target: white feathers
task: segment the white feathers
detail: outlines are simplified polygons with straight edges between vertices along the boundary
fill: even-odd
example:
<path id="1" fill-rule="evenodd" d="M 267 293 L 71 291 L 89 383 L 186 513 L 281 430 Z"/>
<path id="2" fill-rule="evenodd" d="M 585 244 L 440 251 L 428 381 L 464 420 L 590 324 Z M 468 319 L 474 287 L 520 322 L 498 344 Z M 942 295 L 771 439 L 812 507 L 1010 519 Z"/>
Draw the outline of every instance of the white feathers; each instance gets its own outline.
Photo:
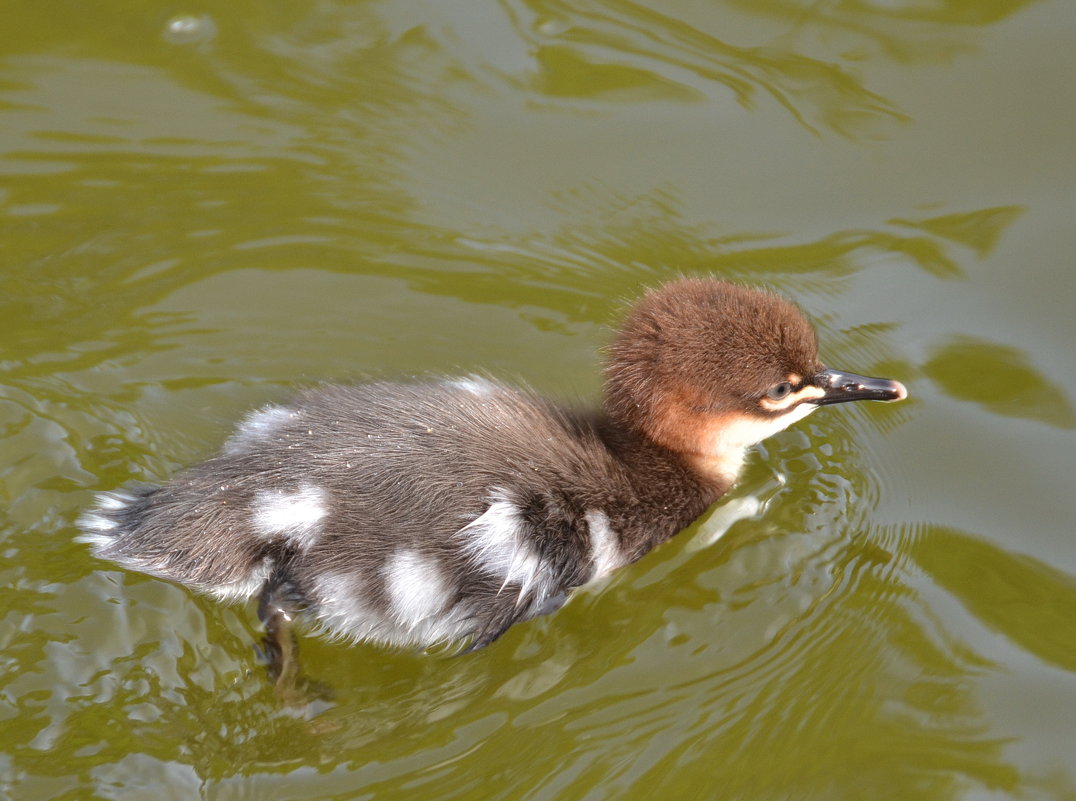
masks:
<path id="1" fill-rule="evenodd" d="M 268 579 L 273 567 L 272 559 L 265 558 L 244 578 L 231 583 L 226 583 L 210 585 L 199 585 L 199 588 L 223 602 L 231 602 L 246 599 L 260 591 Z"/>
<path id="2" fill-rule="evenodd" d="M 275 406 L 268 406 L 262 409 L 251 412 L 243 420 L 229 439 L 224 443 L 223 452 L 227 455 L 236 455 L 248 452 L 254 443 L 268 439 L 286 422 L 297 417 L 298 413 L 287 408 Z"/>
<path id="3" fill-rule="evenodd" d="M 118 522 L 105 516 L 99 512 L 90 512 L 80 516 L 76 522 L 79 527 L 85 530 L 84 534 L 79 536 L 79 539 L 86 536 L 95 538 L 99 538 L 104 535 L 95 532 L 103 532 L 113 530 L 118 526 Z"/>
<path id="4" fill-rule="evenodd" d="M 264 585 L 272 569 L 272 561 L 266 558 L 250 567 L 244 576 L 233 581 L 212 583 L 184 574 L 182 565 L 174 562 L 170 554 L 156 552 L 152 549 L 145 551 L 138 546 L 145 544 L 141 538 L 139 513 L 127 513 L 128 507 L 138 499 L 136 495 L 122 491 L 98 494 L 96 508 L 78 519 L 77 524 L 83 531 L 75 540 L 91 545 L 96 555 L 113 561 L 126 568 L 182 582 L 226 602 L 244 599 L 254 594 Z"/>
<path id="5" fill-rule="evenodd" d="M 802 403 L 777 417 L 763 417 L 747 415 L 721 421 L 715 424 L 703 438 L 700 447 L 701 454 L 696 461 L 697 466 L 706 472 L 720 477 L 730 483 L 735 481 L 742 467 L 748 449 L 802 419 L 819 407 L 812 403 Z"/>
<path id="6" fill-rule="evenodd" d="M 619 539 L 611 527 L 607 516 L 601 510 L 588 510 L 585 515 L 591 542 L 591 557 L 594 567 L 591 580 L 599 578 L 622 566 L 626 561 L 619 545 Z"/>
<path id="7" fill-rule="evenodd" d="M 321 532 L 321 522 L 328 512 L 328 494 L 326 490 L 306 482 L 292 493 L 279 490 L 263 491 L 256 494 L 254 502 L 253 527 L 258 534 L 267 539 L 273 539 L 283 536 L 305 551 L 316 542 Z"/>
<path id="8" fill-rule="evenodd" d="M 385 588 L 392 605 L 384 610 L 368 596 L 368 584 L 358 572 L 321 573 L 313 577 L 310 596 L 317 606 L 317 627 L 325 635 L 357 641 L 370 640 L 401 647 L 414 646 L 425 647 L 461 639 L 471 634 L 471 610 L 464 604 L 449 605 L 451 593 L 434 561 L 413 551 L 402 551 L 389 558 L 384 571 Z M 422 580 L 434 580 L 434 587 L 420 587 Z"/>
<path id="9" fill-rule="evenodd" d="M 75 537 L 75 541 L 90 545 L 95 553 L 103 550 L 113 543 L 114 536 L 100 532 L 108 529 L 103 528 L 103 523 L 111 523 L 114 528 L 114 521 L 108 521 L 93 514 L 89 514 L 79 518 L 77 523 L 84 531 Z M 99 531 L 91 530 L 98 527 Z"/>
<path id="10" fill-rule="evenodd" d="M 468 392 L 479 397 L 485 397 L 494 393 L 497 388 L 496 384 L 480 376 L 469 376 L 465 378 L 453 379 L 445 381 L 445 385 Z"/>
<path id="11" fill-rule="evenodd" d="M 529 543 L 525 523 L 518 508 L 507 499 L 507 493 L 496 488 L 493 492 L 494 500 L 485 513 L 457 532 L 456 536 L 462 538 L 463 552 L 477 569 L 502 580 L 502 590 L 510 584 L 518 584 L 520 601 L 532 591 L 542 599 L 549 594 L 551 582 L 538 556 Z"/>
<path id="12" fill-rule="evenodd" d="M 127 507 L 131 502 L 135 500 L 135 496 L 123 491 L 101 493 L 97 496 L 98 508 L 102 510 L 111 511 L 117 511 Z"/>
<path id="13" fill-rule="evenodd" d="M 327 572 L 314 575 L 310 587 L 311 599 L 317 604 L 317 623 L 322 632 L 333 637 L 349 638 L 357 641 L 369 638 L 388 639 L 376 636 L 380 630 L 391 630 L 384 621 L 364 600 L 363 587 L 357 574 L 352 572 L 346 573 Z"/>
<path id="14" fill-rule="evenodd" d="M 76 522 L 83 532 L 76 537 L 76 541 L 90 544 L 96 551 L 108 547 L 118 534 L 119 522 L 113 515 L 123 511 L 136 497 L 124 491 L 99 493 L 96 498 L 97 504 L 95 509 L 79 517 Z"/>
<path id="15" fill-rule="evenodd" d="M 810 403 L 802 403 L 791 410 L 776 417 L 768 417 L 744 416 L 723 422 L 712 431 L 707 450 L 711 452 L 739 450 L 741 452 L 779 432 L 805 417 L 819 407 Z"/>
<path id="16" fill-rule="evenodd" d="M 402 550 L 390 557 L 385 566 L 384 575 L 387 596 L 390 600 L 392 611 L 401 624 L 413 629 L 421 622 L 441 612 L 450 600 L 450 592 L 436 563 L 431 559 L 411 550 Z"/>
<path id="17" fill-rule="evenodd" d="M 804 402 L 795 407 L 778 418 L 776 422 L 781 425 L 771 433 L 776 433 L 788 427 L 804 418 L 820 407 L 814 403 Z M 767 437 L 772 434 L 766 434 Z"/>

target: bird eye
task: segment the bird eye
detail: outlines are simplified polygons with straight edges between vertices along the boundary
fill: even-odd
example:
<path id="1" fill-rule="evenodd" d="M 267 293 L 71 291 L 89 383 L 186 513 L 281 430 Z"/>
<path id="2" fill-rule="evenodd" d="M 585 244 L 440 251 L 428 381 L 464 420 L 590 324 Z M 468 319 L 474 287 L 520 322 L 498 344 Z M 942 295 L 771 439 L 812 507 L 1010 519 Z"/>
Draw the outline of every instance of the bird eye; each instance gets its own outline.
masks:
<path id="1" fill-rule="evenodd" d="M 781 382 L 771 387 L 766 393 L 768 398 L 772 400 L 778 401 L 783 399 L 791 393 L 793 388 L 791 383 L 787 382 Z"/>

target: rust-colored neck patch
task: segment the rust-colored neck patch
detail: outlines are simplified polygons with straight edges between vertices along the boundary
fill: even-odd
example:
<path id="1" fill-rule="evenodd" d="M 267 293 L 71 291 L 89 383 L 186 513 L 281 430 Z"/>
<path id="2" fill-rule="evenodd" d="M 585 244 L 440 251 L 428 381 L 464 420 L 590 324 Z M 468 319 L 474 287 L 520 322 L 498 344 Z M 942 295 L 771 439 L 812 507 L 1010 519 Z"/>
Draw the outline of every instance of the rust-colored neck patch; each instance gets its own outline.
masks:
<path id="1" fill-rule="evenodd" d="M 686 388 L 666 395 L 652 410 L 645 433 L 655 442 L 681 454 L 689 465 L 708 480 L 728 486 L 735 482 L 749 448 L 806 416 L 818 407 L 806 401 L 822 396 L 823 390 L 812 386 L 805 386 L 778 401 L 770 401 L 772 407 L 760 402 L 760 412 L 756 414 L 740 410 L 708 408 Z"/>

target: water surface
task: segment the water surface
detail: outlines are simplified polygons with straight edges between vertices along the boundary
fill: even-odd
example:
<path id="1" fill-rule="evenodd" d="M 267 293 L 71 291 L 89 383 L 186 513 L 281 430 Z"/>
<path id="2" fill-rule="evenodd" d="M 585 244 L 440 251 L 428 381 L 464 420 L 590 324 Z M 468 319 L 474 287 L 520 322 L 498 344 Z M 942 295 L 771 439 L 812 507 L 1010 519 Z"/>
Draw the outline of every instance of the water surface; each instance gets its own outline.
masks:
<path id="1" fill-rule="evenodd" d="M 1075 12 L 1069 2 L 503 2 L 141 3 L 18 4 L 7 10 L 0 62 L 0 797 L 43 799 L 1035 799 L 1076 798 L 1076 545 L 1071 475 L 1076 442 L 1073 292 Z M 558 615 L 517 626 L 491 647 L 456 659 L 303 639 L 305 669 L 334 690 L 334 701 L 309 721 L 282 711 L 250 646 L 258 635 L 251 607 L 222 607 L 178 587 L 98 563 L 74 540 L 74 519 L 96 493 L 135 480 L 158 481 L 216 449 L 241 413 L 315 381 L 482 370 L 572 400 L 597 398 L 599 349 L 627 298 L 677 274 L 712 274 L 773 287 L 795 298 L 816 321 L 828 364 L 905 381 L 912 395 L 904 404 L 825 409 L 757 449 L 737 490 L 675 541 L 574 598 Z"/>

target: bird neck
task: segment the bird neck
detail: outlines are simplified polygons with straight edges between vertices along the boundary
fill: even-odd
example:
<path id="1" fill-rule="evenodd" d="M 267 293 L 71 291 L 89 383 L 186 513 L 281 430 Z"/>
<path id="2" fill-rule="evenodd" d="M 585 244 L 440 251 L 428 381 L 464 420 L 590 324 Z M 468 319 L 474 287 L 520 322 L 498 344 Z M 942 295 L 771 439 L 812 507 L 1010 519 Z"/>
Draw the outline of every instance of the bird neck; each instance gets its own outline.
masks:
<path id="1" fill-rule="evenodd" d="M 633 544 L 639 549 L 638 556 L 671 537 L 698 517 L 733 485 L 736 476 L 709 469 L 692 456 L 680 453 L 655 442 L 642 432 L 604 414 L 598 421 L 597 432 L 609 451 L 624 468 L 624 474 L 630 484 L 634 503 L 626 505 L 626 510 L 634 506 L 637 513 L 653 512 L 655 522 L 647 528 L 646 541 Z"/>

